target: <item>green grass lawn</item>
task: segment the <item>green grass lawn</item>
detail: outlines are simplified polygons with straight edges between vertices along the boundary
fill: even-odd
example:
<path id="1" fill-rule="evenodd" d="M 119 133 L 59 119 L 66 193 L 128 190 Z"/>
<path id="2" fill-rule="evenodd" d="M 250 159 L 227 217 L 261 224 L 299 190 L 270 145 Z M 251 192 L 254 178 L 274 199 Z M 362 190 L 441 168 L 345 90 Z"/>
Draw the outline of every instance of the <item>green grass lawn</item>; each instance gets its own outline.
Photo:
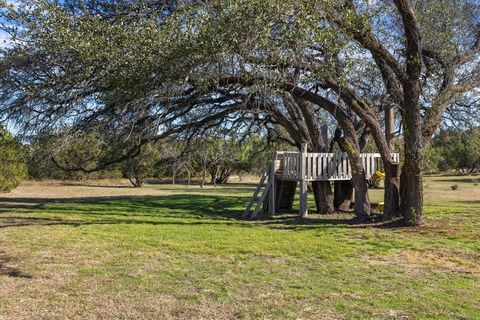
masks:
<path id="1" fill-rule="evenodd" d="M 8 195 L 0 195 L 0 319 L 126 318 L 131 319 L 205 318 L 224 319 L 236 318 L 366 319 L 480 319 L 480 180 L 461 177 L 434 177 L 426 180 L 426 225 L 421 228 L 386 228 L 379 225 L 360 225 L 353 223 L 351 215 L 320 216 L 313 214 L 303 221 L 290 214 L 248 223 L 239 219 L 253 189 L 253 184 L 235 184 L 224 187 L 201 189 L 195 186 L 150 185 L 140 191 L 120 186 L 91 186 L 31 183 Z M 381 200 L 381 190 L 372 190 L 372 201 Z M 450 190 L 453 184 L 458 184 L 458 190 Z"/>

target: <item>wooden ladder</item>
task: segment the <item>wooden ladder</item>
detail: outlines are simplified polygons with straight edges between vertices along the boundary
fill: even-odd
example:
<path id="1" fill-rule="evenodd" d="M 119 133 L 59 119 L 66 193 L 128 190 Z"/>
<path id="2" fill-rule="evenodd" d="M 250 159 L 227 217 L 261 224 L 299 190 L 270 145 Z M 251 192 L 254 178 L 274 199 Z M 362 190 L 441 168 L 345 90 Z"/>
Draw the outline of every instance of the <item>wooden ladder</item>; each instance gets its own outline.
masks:
<path id="1" fill-rule="evenodd" d="M 265 170 L 263 172 L 260 181 L 242 216 L 242 218 L 246 218 L 250 216 L 251 220 L 252 219 L 256 218 L 264 202 L 266 197 L 270 191 L 272 184 L 272 179 L 268 179 L 268 183 L 265 183 L 267 179 L 270 175 L 271 165 Z M 252 207 L 255 209 L 252 211 Z"/>

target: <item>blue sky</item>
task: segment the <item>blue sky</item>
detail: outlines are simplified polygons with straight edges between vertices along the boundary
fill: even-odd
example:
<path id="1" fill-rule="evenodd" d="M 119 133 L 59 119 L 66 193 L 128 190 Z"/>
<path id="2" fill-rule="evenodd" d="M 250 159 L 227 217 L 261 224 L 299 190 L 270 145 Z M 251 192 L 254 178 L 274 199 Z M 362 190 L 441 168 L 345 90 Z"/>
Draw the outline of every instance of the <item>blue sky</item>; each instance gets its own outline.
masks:
<path id="1" fill-rule="evenodd" d="M 0 47 L 4 47 L 9 45 L 10 43 L 10 38 L 9 34 L 1 30 L 0 31 Z M 19 3 L 19 0 L 6 0 L 7 3 L 15 6 L 16 5 Z M 0 16 L 0 23 L 4 23 L 4 21 Z"/>
<path id="2" fill-rule="evenodd" d="M 10 41 L 10 38 L 8 34 L 3 31 L 0 31 L 0 47 L 4 47 L 9 45 Z"/>

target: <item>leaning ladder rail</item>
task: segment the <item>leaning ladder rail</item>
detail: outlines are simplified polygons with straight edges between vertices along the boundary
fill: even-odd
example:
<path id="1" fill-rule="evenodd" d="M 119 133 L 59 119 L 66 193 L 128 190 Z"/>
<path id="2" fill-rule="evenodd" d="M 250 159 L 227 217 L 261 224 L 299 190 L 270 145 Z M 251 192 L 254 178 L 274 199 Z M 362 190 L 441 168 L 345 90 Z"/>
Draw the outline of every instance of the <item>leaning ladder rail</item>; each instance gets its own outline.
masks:
<path id="1" fill-rule="evenodd" d="M 247 218 L 251 213 L 251 217 L 254 218 L 257 216 L 263 202 L 268 193 L 272 183 L 271 178 L 265 186 L 265 181 L 270 174 L 270 170 L 271 166 L 270 165 L 267 169 L 262 172 L 260 181 L 257 186 L 242 216 L 243 218 Z M 251 208 L 255 205 L 253 212 L 252 212 Z M 259 195 L 262 190 L 263 187 L 263 191 L 259 198 Z"/>

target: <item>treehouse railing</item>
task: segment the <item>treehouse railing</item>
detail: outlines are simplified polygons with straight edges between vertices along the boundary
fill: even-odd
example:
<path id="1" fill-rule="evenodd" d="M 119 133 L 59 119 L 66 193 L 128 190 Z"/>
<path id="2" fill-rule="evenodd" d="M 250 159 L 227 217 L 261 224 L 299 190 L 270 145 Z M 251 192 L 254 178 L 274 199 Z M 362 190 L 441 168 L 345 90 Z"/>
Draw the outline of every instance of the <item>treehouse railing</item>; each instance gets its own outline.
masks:
<path id="1" fill-rule="evenodd" d="M 302 180 L 309 181 L 346 180 L 351 180 L 351 167 L 350 162 L 346 153 L 311 153 L 289 152 L 278 152 L 275 165 L 276 178 L 283 180 L 293 180 L 298 181 Z M 369 178 L 377 171 L 384 171 L 382 159 L 380 153 L 364 153 L 360 155 L 362 162 L 367 178 Z M 396 153 L 391 156 L 395 162 L 399 162 L 399 154 Z"/>

